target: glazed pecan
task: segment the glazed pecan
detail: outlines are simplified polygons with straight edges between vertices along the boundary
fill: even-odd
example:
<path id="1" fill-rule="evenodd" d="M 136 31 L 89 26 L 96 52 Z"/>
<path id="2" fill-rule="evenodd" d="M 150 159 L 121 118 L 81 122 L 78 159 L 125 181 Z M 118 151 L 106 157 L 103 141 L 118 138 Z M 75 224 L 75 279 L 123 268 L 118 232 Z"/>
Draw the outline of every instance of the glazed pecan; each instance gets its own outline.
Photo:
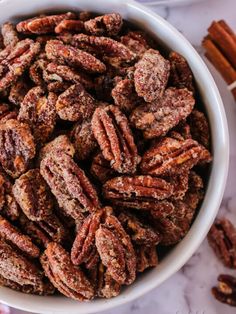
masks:
<path id="1" fill-rule="evenodd" d="M 130 113 L 132 110 L 143 102 L 142 98 L 139 97 L 136 93 L 133 80 L 129 79 L 125 79 L 120 81 L 119 81 L 117 85 L 113 88 L 111 94 L 114 100 L 114 103 L 122 110 L 128 113 Z"/>
<path id="2" fill-rule="evenodd" d="M 3 40 L 5 47 L 9 45 L 14 46 L 19 40 L 19 38 L 14 25 L 10 22 L 7 22 L 2 25 L 1 31 L 3 38 Z"/>
<path id="3" fill-rule="evenodd" d="M 127 34 L 121 37 L 121 43 L 123 44 L 140 57 L 142 57 L 145 52 L 150 48 L 148 41 L 147 35 L 144 33 L 140 31 L 129 31 Z"/>
<path id="4" fill-rule="evenodd" d="M 62 20 L 55 28 L 55 33 L 60 34 L 60 33 L 69 32 L 77 32 L 75 33 L 81 32 L 84 28 L 84 23 L 82 21 L 78 20 L 75 20 L 69 19 L 67 20 Z"/>
<path id="5" fill-rule="evenodd" d="M 140 165 L 141 171 L 144 173 L 155 175 L 173 175 L 186 173 L 188 171 L 200 161 L 209 162 L 211 161 L 211 156 L 208 150 L 197 142 L 191 139 L 179 141 L 179 140 L 168 137 L 166 137 L 158 142 L 146 152 L 143 156 L 142 161 Z"/>
<path id="6" fill-rule="evenodd" d="M 177 125 L 180 121 L 184 119 L 190 114 L 194 107 L 195 101 L 191 92 L 186 89 L 167 88 L 169 89 L 166 89 L 162 98 L 152 103 L 148 104 L 144 104 L 138 107 L 131 113 L 130 120 L 133 125 L 138 129 L 142 130 L 145 138 L 148 139 L 165 135 L 168 131 Z"/>
<path id="7" fill-rule="evenodd" d="M 151 247 L 143 245 L 139 246 L 136 246 L 135 249 L 137 264 L 137 272 L 142 272 L 146 269 L 152 267 L 154 267 L 158 265 L 158 258 L 156 246 L 151 246 Z"/>
<path id="8" fill-rule="evenodd" d="M 206 117 L 204 113 L 199 111 L 195 109 L 195 110 L 192 111 L 188 118 L 190 127 L 191 134 L 193 138 L 194 139 L 207 148 L 211 147 L 210 146 L 210 130 L 208 122 Z"/>
<path id="9" fill-rule="evenodd" d="M 31 160 L 35 154 L 35 144 L 32 136 L 29 129 L 28 125 L 21 123 L 16 120 L 11 119 L 0 125 L 0 161 L 4 169 L 8 174 L 14 178 L 16 178 L 26 171 Z"/>
<path id="10" fill-rule="evenodd" d="M 27 82 L 24 77 L 20 77 L 16 83 L 11 87 L 9 95 L 9 98 L 8 98 L 10 102 L 17 106 L 20 106 L 25 96 L 29 90 L 30 89 L 30 85 Z"/>
<path id="11" fill-rule="evenodd" d="M 222 261 L 225 266 L 232 268 L 236 268 L 236 229 L 230 221 L 224 218 L 220 219 L 217 219 L 211 228 L 208 234 L 208 241 L 210 245 L 219 259 Z"/>
<path id="12" fill-rule="evenodd" d="M 40 44 L 35 42 L 30 39 L 26 39 L 17 43 L 14 47 L 8 46 L 0 52 L 0 67 L 1 71 L 0 86 L 0 90 L 1 92 L 15 83 L 18 79 L 30 65 L 35 57 L 40 51 Z"/>
<path id="13" fill-rule="evenodd" d="M 184 172 L 178 175 L 174 175 L 169 177 L 165 177 L 166 180 L 173 184 L 174 188 L 173 189 L 173 193 L 171 197 L 173 199 L 178 199 L 182 200 L 184 198 L 187 191 L 189 187 L 189 172 L 187 171 Z"/>
<path id="14" fill-rule="evenodd" d="M 32 169 L 27 172 L 19 177 L 15 182 L 13 187 L 13 191 L 15 198 L 25 214 L 30 220 L 37 221 L 43 220 L 48 217 L 52 213 L 53 207 L 53 200 L 48 187 L 46 183 L 40 173 L 39 169 Z"/>
<path id="15" fill-rule="evenodd" d="M 192 137 L 192 136 L 189 124 L 184 120 L 182 120 L 172 131 L 171 129 L 169 136 L 175 138 L 179 140 L 191 139 Z"/>
<path id="16" fill-rule="evenodd" d="M 82 213 L 87 212 L 92 212 L 99 206 L 99 202 L 97 194 L 94 188 L 86 176 L 83 170 L 80 169 L 69 155 L 59 150 L 56 154 L 47 154 L 41 162 L 40 169 L 42 175 L 50 187 L 52 192 L 56 197 L 60 207 L 62 207 L 66 213 L 76 219 L 80 217 Z"/>
<path id="17" fill-rule="evenodd" d="M 99 36 L 104 35 L 113 36 L 118 35 L 122 27 L 123 23 L 123 21 L 121 15 L 117 13 L 110 13 L 112 14 L 108 14 L 101 16 L 96 17 L 85 22 L 84 25 L 86 31 L 93 35 Z"/>
<path id="18" fill-rule="evenodd" d="M 172 51 L 169 55 L 170 67 L 170 85 L 177 88 L 186 88 L 194 93 L 193 76 L 192 72 L 187 62 L 184 57 L 176 52 Z"/>
<path id="19" fill-rule="evenodd" d="M 222 274 L 218 276 L 218 287 L 213 287 L 212 289 L 212 293 L 215 298 L 219 301 L 223 303 L 225 303 L 231 306 L 236 306 L 236 278 L 232 276 L 224 274 Z"/>
<path id="20" fill-rule="evenodd" d="M 46 86 L 46 81 L 48 81 L 48 74 L 46 73 L 46 69 L 49 62 L 48 61 L 41 58 L 39 58 L 30 66 L 29 70 L 29 74 L 30 78 L 34 83 L 34 84 L 39 86 L 44 87 Z"/>
<path id="21" fill-rule="evenodd" d="M 70 259 L 69 253 L 65 251 L 63 247 L 57 243 L 51 242 L 45 251 L 40 260 L 46 275 L 57 289 L 66 296 L 76 300 L 86 300 L 94 298 L 94 291 L 90 283 L 83 272 L 82 272 L 78 266 L 73 265 Z"/>
<path id="22" fill-rule="evenodd" d="M 33 134 L 36 142 L 39 143 L 46 142 L 52 133 L 56 122 L 56 104 L 57 96 L 53 93 L 49 92 L 48 96 L 46 96 L 42 88 L 38 86 L 33 88 L 27 93 L 22 102 L 18 116 L 18 120 L 21 122 L 27 123 L 30 127 Z"/>
<path id="23" fill-rule="evenodd" d="M 95 234 L 98 229 L 100 225 L 103 212 L 104 211 L 100 210 L 89 215 L 85 220 L 83 224 L 79 230 L 73 244 L 71 252 L 71 258 L 72 262 L 76 265 L 79 265 L 84 262 L 86 264 L 87 262 L 93 254 L 94 249 L 95 245 Z M 97 264 L 98 260 L 95 260 L 95 265 L 90 265 L 88 266 L 92 266 L 87 268 L 92 268 Z"/>
<path id="24" fill-rule="evenodd" d="M 30 257 L 35 258 L 39 257 L 40 252 L 37 246 L 34 245 L 31 240 L 28 236 L 24 235 L 17 229 L 7 220 L 0 216 L 0 235 L 1 239 L 5 239 L 6 241 L 11 243 L 21 251 L 26 254 Z"/>
<path id="25" fill-rule="evenodd" d="M 102 183 L 104 183 L 116 175 L 116 173 L 114 169 L 110 167 L 110 163 L 104 158 L 102 153 L 100 152 L 94 156 L 94 157 L 92 161 L 90 172 L 93 176 L 96 179 Z"/>
<path id="26" fill-rule="evenodd" d="M 89 118 L 91 117 L 95 109 L 97 104 L 95 100 L 84 88 L 82 84 L 78 83 L 71 86 L 63 93 L 58 97 L 56 104 L 56 108 L 57 112 L 61 119 L 66 120 L 72 121 L 76 121 Z"/>
<path id="27" fill-rule="evenodd" d="M 48 41 L 45 48 L 47 56 L 48 59 L 54 61 L 64 64 L 64 63 L 81 68 L 86 71 L 88 72 L 95 73 L 102 73 L 106 71 L 106 67 L 104 63 L 103 63 L 92 55 L 86 52 L 76 48 L 69 45 L 64 45 L 61 41 L 57 40 L 52 40 Z"/>
<path id="28" fill-rule="evenodd" d="M 104 158 L 109 161 L 111 166 L 117 171 L 121 173 L 134 173 L 139 162 L 140 158 L 138 155 L 137 148 L 134 142 L 133 136 L 131 131 L 129 127 L 128 121 L 124 114 L 120 111 L 118 107 L 112 105 L 108 106 L 103 106 L 96 109 L 93 115 L 92 120 L 92 129 L 100 147 L 102 151 Z"/>
<path id="29" fill-rule="evenodd" d="M 58 95 L 59 95 L 67 90 L 71 85 L 71 83 L 70 82 L 60 81 L 55 81 L 48 83 L 47 88 L 48 92 L 52 92 Z"/>
<path id="30" fill-rule="evenodd" d="M 167 83 L 169 75 L 170 67 L 169 61 L 163 58 L 158 51 L 153 49 L 150 49 L 145 52 L 140 60 L 135 65 L 134 79 L 135 87 L 137 94 L 141 97 L 143 97 L 146 102 L 152 102 L 158 99 L 163 96 Z"/>
<path id="31" fill-rule="evenodd" d="M 16 110 L 12 110 L 10 106 L 7 104 L 3 103 L 1 104 L 0 105 L 0 123 L 3 123 L 7 121 L 8 120 L 12 119 L 16 119 L 18 114 Z"/>
<path id="32" fill-rule="evenodd" d="M 146 247 L 154 246 L 158 244 L 160 242 L 161 238 L 160 234 L 157 233 L 159 232 L 155 232 L 153 228 L 148 225 L 144 224 L 139 218 L 135 216 L 130 213 L 124 212 L 122 212 L 118 217 L 119 220 L 128 234 L 130 235 L 132 242 L 139 245 L 143 245 Z"/>
<path id="33" fill-rule="evenodd" d="M 91 121 L 89 120 L 85 120 L 81 123 L 76 123 L 71 132 L 70 137 L 71 141 L 75 148 L 77 158 L 80 160 L 86 160 L 97 147 L 97 142 L 93 134 L 93 132 L 91 126 Z"/>
<path id="34" fill-rule="evenodd" d="M 18 32 L 21 32 L 27 34 L 33 33 L 34 34 L 44 34 L 53 32 L 56 25 L 63 21 L 63 20 L 76 18 L 76 14 L 69 12 L 68 13 L 56 15 L 45 16 L 37 17 L 22 21 L 18 23 L 16 27 Z"/>
<path id="35" fill-rule="evenodd" d="M 9 177 L 3 171 L 0 167 L 0 214 L 6 217 L 12 221 L 15 221 L 19 216 L 20 209 L 14 197 L 12 189 L 12 184 Z"/>
<path id="36" fill-rule="evenodd" d="M 136 259 L 134 250 L 131 241 L 129 237 L 126 233 L 118 219 L 112 215 L 108 215 L 106 219 L 104 224 L 100 225 L 99 229 L 95 232 L 95 242 L 102 262 L 107 268 L 110 275 L 114 280 L 120 284 L 131 284 L 135 280 L 136 274 Z"/>

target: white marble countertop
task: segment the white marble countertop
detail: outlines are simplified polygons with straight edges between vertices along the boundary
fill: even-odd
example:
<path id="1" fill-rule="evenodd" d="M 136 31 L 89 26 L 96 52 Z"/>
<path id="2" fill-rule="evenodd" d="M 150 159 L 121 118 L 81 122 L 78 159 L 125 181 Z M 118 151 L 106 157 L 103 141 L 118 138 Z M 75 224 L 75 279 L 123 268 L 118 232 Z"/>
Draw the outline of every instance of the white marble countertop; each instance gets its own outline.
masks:
<path id="1" fill-rule="evenodd" d="M 220 262 L 215 257 L 206 240 L 205 240 L 194 255 L 182 269 L 163 284 L 148 294 L 133 302 L 109 311 L 103 312 L 103 314 L 144 314 L 142 313 L 154 314 L 236 314 L 235 309 L 214 300 L 210 291 L 211 287 L 216 284 L 216 279 L 219 273 L 236 273 L 224 268 Z M 236 0 L 206 0 L 201 2 L 187 6 L 172 8 L 162 7 L 152 7 L 155 11 L 165 18 L 187 37 L 187 38 L 201 54 L 201 41 L 206 32 L 207 28 L 214 19 L 224 19 L 236 30 Z M 219 215 L 224 215 L 236 224 L 236 161 L 236 104 L 233 98 L 226 89 L 226 85 L 216 71 L 207 63 L 215 79 L 221 93 L 224 102 L 229 125 L 231 147 L 230 162 L 230 168 L 227 186 Z M 21 314 L 24 312 L 14 311 L 14 314 Z"/>

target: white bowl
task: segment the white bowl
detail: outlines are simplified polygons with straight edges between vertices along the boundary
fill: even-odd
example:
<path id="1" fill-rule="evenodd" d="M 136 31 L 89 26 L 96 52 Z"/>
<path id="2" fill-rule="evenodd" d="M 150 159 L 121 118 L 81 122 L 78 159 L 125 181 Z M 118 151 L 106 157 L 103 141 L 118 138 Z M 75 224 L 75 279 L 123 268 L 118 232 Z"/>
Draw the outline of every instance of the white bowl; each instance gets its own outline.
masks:
<path id="1" fill-rule="evenodd" d="M 61 296 L 44 297 L 28 295 L 5 288 L 0 288 L 0 301 L 13 307 L 31 312 L 44 313 L 75 313 L 86 314 L 93 313 L 108 309 L 125 303 L 134 300 L 159 285 L 182 267 L 196 250 L 205 237 L 216 215 L 221 202 L 226 182 L 228 167 L 229 152 L 228 131 L 226 118 L 223 106 L 218 90 L 212 77 L 204 63 L 197 53 L 187 40 L 173 27 L 164 20 L 143 6 L 136 3 L 131 0 L 79 0 L 55 0 L 51 1 L 47 0 L 2 0 L 0 3 L 0 22 L 8 21 L 7 20 L 38 13 L 47 10 L 57 11 L 58 9 L 75 10 L 87 10 L 99 12 L 120 12 L 124 18 L 147 30 L 155 37 L 169 48 L 177 51 L 183 55 L 189 63 L 193 72 L 203 99 L 210 123 L 212 136 L 212 152 L 214 156 L 211 173 L 205 198 L 200 210 L 189 232 L 186 236 L 161 262 L 158 266 L 141 276 L 130 286 L 125 289 L 120 296 L 107 300 L 99 299 L 89 302 L 80 303 Z"/>

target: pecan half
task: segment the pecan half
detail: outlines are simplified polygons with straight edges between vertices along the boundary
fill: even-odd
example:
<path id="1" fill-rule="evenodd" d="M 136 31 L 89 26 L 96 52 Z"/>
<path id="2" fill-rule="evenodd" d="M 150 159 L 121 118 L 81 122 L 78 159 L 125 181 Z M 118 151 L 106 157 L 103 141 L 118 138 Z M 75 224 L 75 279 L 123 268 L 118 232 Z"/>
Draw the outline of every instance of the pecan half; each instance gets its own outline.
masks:
<path id="1" fill-rule="evenodd" d="M 119 221 L 116 217 L 112 215 L 108 215 L 106 219 L 104 224 L 100 225 L 99 229 L 96 231 L 95 238 L 95 242 L 102 262 L 107 268 L 110 275 L 114 280 L 120 284 L 131 284 L 135 280 L 136 274 L 136 259 L 134 250 L 131 241 L 129 237 L 126 233 Z"/>
<path id="2" fill-rule="evenodd" d="M 139 246 L 136 246 L 135 249 L 137 264 L 137 272 L 142 272 L 148 268 L 157 266 L 158 264 L 158 258 L 156 246 L 151 246 L 151 247 L 143 245 Z"/>
<path id="3" fill-rule="evenodd" d="M 219 301 L 223 303 L 225 303 L 231 306 L 236 306 L 236 278 L 232 276 L 224 274 L 218 276 L 218 287 L 213 287 L 212 289 L 212 293 L 215 298 Z"/>
<path id="4" fill-rule="evenodd" d="M 18 81 L 11 87 L 9 95 L 9 98 L 8 98 L 10 102 L 17 106 L 20 106 L 25 96 L 29 90 L 30 88 L 29 84 L 26 81 L 24 77 L 20 77 Z"/>
<path id="5" fill-rule="evenodd" d="M 130 120 L 133 125 L 138 129 L 142 130 L 145 138 L 148 139 L 165 135 L 168 131 L 177 125 L 180 121 L 184 119 L 190 114 L 194 107 L 195 101 L 191 92 L 186 89 L 167 88 L 169 89 L 166 89 L 162 98 L 152 103 L 148 104 L 144 104 L 134 109 L 130 116 Z"/>
<path id="6" fill-rule="evenodd" d="M 208 234 L 208 241 L 210 245 L 219 259 L 222 261 L 225 266 L 232 268 L 236 268 L 236 229 L 230 221 L 224 218 L 220 219 L 217 219 L 211 228 Z"/>
<path id="7" fill-rule="evenodd" d="M 96 17 L 85 22 L 84 25 L 86 31 L 93 35 L 101 36 L 102 35 L 114 36 L 118 34 L 122 28 L 123 22 L 121 15 L 117 13 L 110 13 L 112 14 L 108 14 Z"/>
<path id="8" fill-rule="evenodd" d="M 7 22 L 2 25 L 1 31 L 3 38 L 3 40 L 5 47 L 9 45 L 14 46 L 19 40 L 19 38 L 14 25 L 10 22 Z"/>
<path id="9" fill-rule="evenodd" d="M 46 16 L 37 17 L 22 21 L 18 23 L 16 27 L 18 32 L 21 32 L 27 34 L 33 33 L 34 34 L 44 34 L 53 32 L 57 24 L 66 19 L 72 19 L 77 17 L 74 13 L 68 12 L 68 13 L 56 15 L 52 15 Z"/>
<path id="10" fill-rule="evenodd" d="M 170 69 L 170 65 L 168 60 L 164 59 L 158 51 L 153 49 L 150 49 L 145 52 L 140 60 L 135 65 L 134 79 L 135 87 L 137 94 L 141 97 L 143 97 L 146 102 L 152 102 L 163 96 L 167 83 Z"/>
<path id="11" fill-rule="evenodd" d="M 145 173 L 155 175 L 173 175 L 186 173 L 188 171 L 200 161 L 209 162 L 211 161 L 211 156 L 208 150 L 197 142 L 191 139 L 183 140 L 179 140 L 168 137 L 166 137 L 159 141 L 144 154 L 140 166 L 142 172 Z"/>
<path id="12" fill-rule="evenodd" d="M 140 160 L 131 130 L 130 130 L 127 118 L 125 116 L 116 106 L 110 105 L 111 106 L 101 107 L 97 108 L 94 113 L 92 119 L 92 129 L 100 147 L 102 151 L 104 158 L 109 161 L 112 167 L 117 171 L 121 173 L 134 173 L 138 164 Z"/>
<path id="13" fill-rule="evenodd" d="M 56 110 L 61 119 L 66 120 L 72 121 L 76 121 L 89 118 L 91 117 L 95 109 L 97 104 L 95 100 L 84 88 L 82 84 L 78 83 L 71 86 L 60 95 L 57 100 L 56 105 Z"/>
<path id="14" fill-rule="evenodd" d="M 7 121 L 8 120 L 12 119 L 16 119 L 18 114 L 17 111 L 11 109 L 11 107 L 7 104 L 3 103 L 1 104 L 0 105 L 0 123 L 3 123 Z"/>
<path id="15" fill-rule="evenodd" d="M 29 74 L 30 78 L 34 83 L 36 86 L 40 86 L 43 88 L 47 87 L 46 86 L 46 82 L 49 81 L 48 78 L 48 73 L 46 73 L 46 69 L 49 62 L 48 61 L 41 58 L 39 58 L 30 66 L 29 70 Z"/>
<path id="16" fill-rule="evenodd" d="M 95 73 L 102 73 L 106 71 L 106 67 L 104 63 L 103 63 L 92 55 L 91 54 L 76 48 L 69 45 L 64 45 L 61 41 L 57 40 L 52 40 L 48 41 L 45 47 L 46 55 L 47 53 L 47 58 L 50 60 L 56 61 L 63 64 L 66 63 L 66 64 L 78 67 L 88 72 Z"/>
<path id="17" fill-rule="evenodd" d="M 13 188 L 13 192 L 16 200 L 20 206 L 27 217 L 31 220 L 35 221 L 39 221 L 44 219 L 51 215 L 54 206 L 52 197 L 50 193 L 49 189 L 46 183 L 40 173 L 39 169 L 32 169 L 27 172 L 19 177 L 15 182 Z"/>
<path id="18" fill-rule="evenodd" d="M 102 183 L 104 183 L 115 176 L 116 174 L 115 170 L 114 169 L 110 167 L 110 163 L 104 158 L 102 153 L 100 152 L 94 156 L 94 157 L 91 165 L 90 172 L 94 178 L 101 182 Z"/>
<path id="19" fill-rule="evenodd" d="M 75 33 L 81 32 L 84 28 L 84 23 L 82 21 L 78 20 L 68 19 L 69 20 L 64 20 L 59 23 L 55 28 L 55 33 L 60 34 L 60 33 L 69 32 L 77 32 Z"/>
<path id="20" fill-rule="evenodd" d="M 20 108 L 18 119 L 21 122 L 27 123 L 30 126 L 36 142 L 46 142 L 52 133 L 56 122 L 56 110 L 55 108 L 57 97 L 54 93 L 49 93 L 47 97 L 41 87 L 34 87 L 25 96 Z"/>
<path id="21" fill-rule="evenodd" d="M 129 31 L 127 34 L 121 37 L 121 43 L 123 44 L 140 57 L 142 57 L 145 52 L 150 48 L 148 41 L 147 35 L 144 33 L 140 31 Z"/>
<path id="22" fill-rule="evenodd" d="M 40 167 L 40 171 L 42 175 L 50 187 L 52 192 L 56 197 L 60 207 L 62 207 L 67 214 L 71 216 L 75 219 L 81 217 L 81 213 L 94 211 L 99 206 L 99 202 L 97 194 L 94 188 L 86 176 L 83 170 L 79 168 L 70 156 L 65 153 L 60 151 L 53 155 L 51 154 L 46 155 L 42 161 Z"/>
<path id="23" fill-rule="evenodd" d="M 78 266 L 74 266 L 70 260 L 69 252 L 68 254 L 62 246 L 56 243 L 51 242 L 45 251 L 40 260 L 46 275 L 57 289 L 63 294 L 68 297 L 77 300 L 88 300 L 94 298 L 94 292 L 92 287 L 85 275 Z"/>
<path id="24" fill-rule="evenodd" d="M 30 162 L 35 155 L 35 145 L 33 137 L 29 129 L 28 125 L 21 123 L 16 120 L 11 119 L 0 125 L 0 162 L 2 166 L 7 173 L 14 178 L 18 177 L 27 170 Z"/>
<path id="25" fill-rule="evenodd" d="M 188 118 L 190 129 L 191 134 L 193 138 L 194 139 L 207 148 L 211 147 L 210 146 L 210 130 L 208 122 L 206 117 L 204 113 L 199 111 L 195 109 L 195 110 L 192 111 Z"/>

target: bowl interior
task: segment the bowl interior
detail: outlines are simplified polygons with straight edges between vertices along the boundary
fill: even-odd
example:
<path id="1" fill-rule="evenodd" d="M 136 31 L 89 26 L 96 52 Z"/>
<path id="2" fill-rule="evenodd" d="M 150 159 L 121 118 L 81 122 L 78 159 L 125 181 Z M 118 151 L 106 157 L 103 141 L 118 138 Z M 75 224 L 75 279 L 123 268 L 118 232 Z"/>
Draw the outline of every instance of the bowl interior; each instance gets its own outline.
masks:
<path id="1" fill-rule="evenodd" d="M 200 244 L 206 235 L 217 213 L 223 194 L 227 175 L 229 151 L 228 150 L 228 132 L 226 119 L 220 96 L 212 78 L 204 63 L 186 39 L 164 20 L 142 6 L 131 1 L 121 0 L 102 0 L 98 1 L 82 0 L 78 1 L 70 0 L 56 0 L 52 1 L 44 0 L 36 0 L 32 1 L 24 0 L 2 0 L 0 3 L 0 23 L 10 20 L 16 20 L 31 15 L 49 11 L 70 10 L 86 10 L 96 12 L 118 12 L 122 14 L 125 19 L 146 30 L 156 39 L 169 49 L 178 51 L 186 58 L 190 65 L 196 80 L 210 123 L 212 138 L 212 152 L 214 158 L 207 190 L 205 197 L 200 210 L 187 236 L 177 245 L 168 254 L 161 262 L 158 267 L 154 268 L 138 278 L 133 284 L 125 289 L 121 295 L 113 299 L 107 300 L 98 299 L 88 303 L 84 303 L 76 302 L 60 296 L 56 297 L 43 297 L 28 295 L 13 291 L 7 288 L 0 288 L 0 301 L 14 307 L 32 312 L 49 313 L 91 313 L 98 312 L 119 305 L 132 300 L 147 292 L 160 284 L 179 269 L 191 256 Z"/>

